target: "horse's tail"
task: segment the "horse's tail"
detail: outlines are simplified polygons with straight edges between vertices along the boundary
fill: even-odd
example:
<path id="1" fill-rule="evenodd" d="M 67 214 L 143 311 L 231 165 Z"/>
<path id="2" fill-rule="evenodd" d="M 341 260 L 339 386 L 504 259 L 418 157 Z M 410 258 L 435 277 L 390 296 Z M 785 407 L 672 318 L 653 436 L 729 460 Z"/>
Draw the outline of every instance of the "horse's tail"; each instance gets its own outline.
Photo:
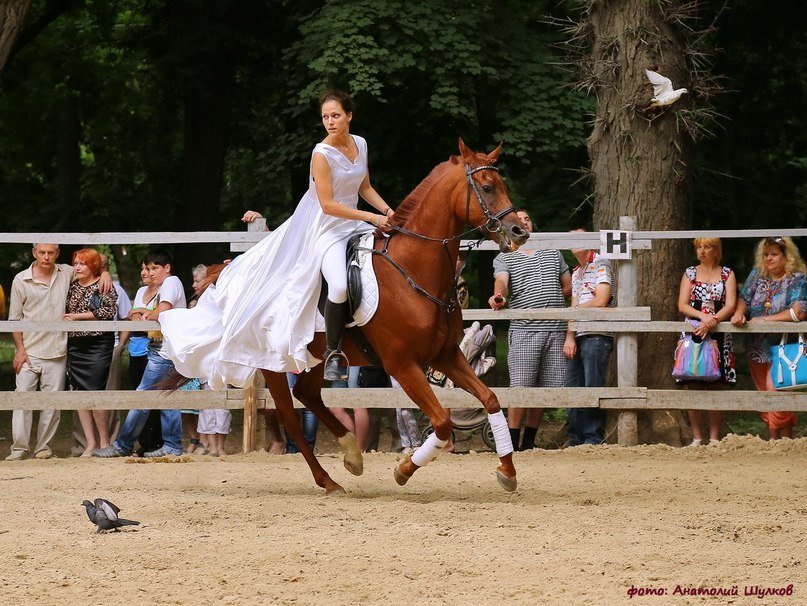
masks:
<path id="1" fill-rule="evenodd" d="M 154 384 L 152 389 L 162 391 L 168 392 L 167 396 L 178 390 L 192 379 L 184 376 L 174 369 L 172 369 L 164 378 Z"/>

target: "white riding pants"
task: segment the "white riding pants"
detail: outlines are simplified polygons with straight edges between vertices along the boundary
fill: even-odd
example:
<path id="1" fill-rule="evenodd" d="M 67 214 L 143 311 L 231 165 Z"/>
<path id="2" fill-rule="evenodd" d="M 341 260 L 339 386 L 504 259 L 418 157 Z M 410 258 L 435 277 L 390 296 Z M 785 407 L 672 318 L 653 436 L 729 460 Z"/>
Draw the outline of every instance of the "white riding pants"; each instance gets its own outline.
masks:
<path id="1" fill-rule="evenodd" d="M 346 257 L 347 239 L 344 239 L 330 246 L 326 252 L 323 259 L 321 271 L 328 285 L 328 300 L 337 304 L 346 302 L 348 296 L 347 287 Z"/>

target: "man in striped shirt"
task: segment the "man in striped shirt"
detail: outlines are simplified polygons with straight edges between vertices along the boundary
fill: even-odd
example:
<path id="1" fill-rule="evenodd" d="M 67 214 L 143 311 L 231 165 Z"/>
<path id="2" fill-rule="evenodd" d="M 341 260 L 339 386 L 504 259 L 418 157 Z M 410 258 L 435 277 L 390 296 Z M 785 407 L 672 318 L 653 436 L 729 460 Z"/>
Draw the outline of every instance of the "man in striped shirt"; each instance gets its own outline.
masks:
<path id="1" fill-rule="evenodd" d="M 539 308 L 563 308 L 567 297 L 571 295 L 571 273 L 560 252 L 556 250 L 526 250 L 522 249 L 511 253 L 500 253 L 494 260 L 494 293 L 489 300 L 490 307 L 495 310 L 503 308 L 509 301 L 510 309 Z M 561 320 L 512 320 L 508 336 L 508 364 L 511 387 L 564 387 L 566 365 L 563 349 L 566 333 L 566 322 Z M 534 448 L 537 430 L 543 415 L 542 408 L 510 408 L 508 412 L 508 423 L 514 446 L 519 450 Z M 533 230 L 532 220 L 526 211 L 519 210 L 518 215 L 529 231 Z M 521 424 L 527 411 L 523 438 L 519 441 Z"/>

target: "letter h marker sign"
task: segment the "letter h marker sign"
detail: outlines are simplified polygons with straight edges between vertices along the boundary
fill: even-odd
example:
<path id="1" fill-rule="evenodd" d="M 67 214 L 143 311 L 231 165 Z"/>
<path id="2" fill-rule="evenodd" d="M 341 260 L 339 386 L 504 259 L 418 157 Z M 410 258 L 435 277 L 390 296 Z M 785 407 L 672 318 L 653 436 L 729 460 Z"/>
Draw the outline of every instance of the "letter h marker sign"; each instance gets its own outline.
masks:
<path id="1" fill-rule="evenodd" d="M 632 232 L 628 231 L 608 230 L 600 230 L 600 239 L 601 243 L 600 252 L 601 257 L 607 259 L 631 259 L 632 243 Z"/>

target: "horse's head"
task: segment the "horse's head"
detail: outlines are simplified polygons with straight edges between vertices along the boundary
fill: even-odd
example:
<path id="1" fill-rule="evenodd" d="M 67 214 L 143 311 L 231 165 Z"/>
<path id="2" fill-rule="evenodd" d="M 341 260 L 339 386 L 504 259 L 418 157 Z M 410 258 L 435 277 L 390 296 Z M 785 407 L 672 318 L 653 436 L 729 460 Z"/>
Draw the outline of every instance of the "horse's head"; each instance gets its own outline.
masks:
<path id="1" fill-rule="evenodd" d="M 460 160 L 464 167 L 467 183 L 466 194 L 462 199 L 457 210 L 460 215 L 470 226 L 479 227 L 486 238 L 498 242 L 501 252 L 512 252 L 528 240 L 529 234 L 512 204 L 506 187 L 495 165 L 502 147 L 501 143 L 492 153 L 486 154 L 469 150 L 460 137 L 459 142 Z"/>

